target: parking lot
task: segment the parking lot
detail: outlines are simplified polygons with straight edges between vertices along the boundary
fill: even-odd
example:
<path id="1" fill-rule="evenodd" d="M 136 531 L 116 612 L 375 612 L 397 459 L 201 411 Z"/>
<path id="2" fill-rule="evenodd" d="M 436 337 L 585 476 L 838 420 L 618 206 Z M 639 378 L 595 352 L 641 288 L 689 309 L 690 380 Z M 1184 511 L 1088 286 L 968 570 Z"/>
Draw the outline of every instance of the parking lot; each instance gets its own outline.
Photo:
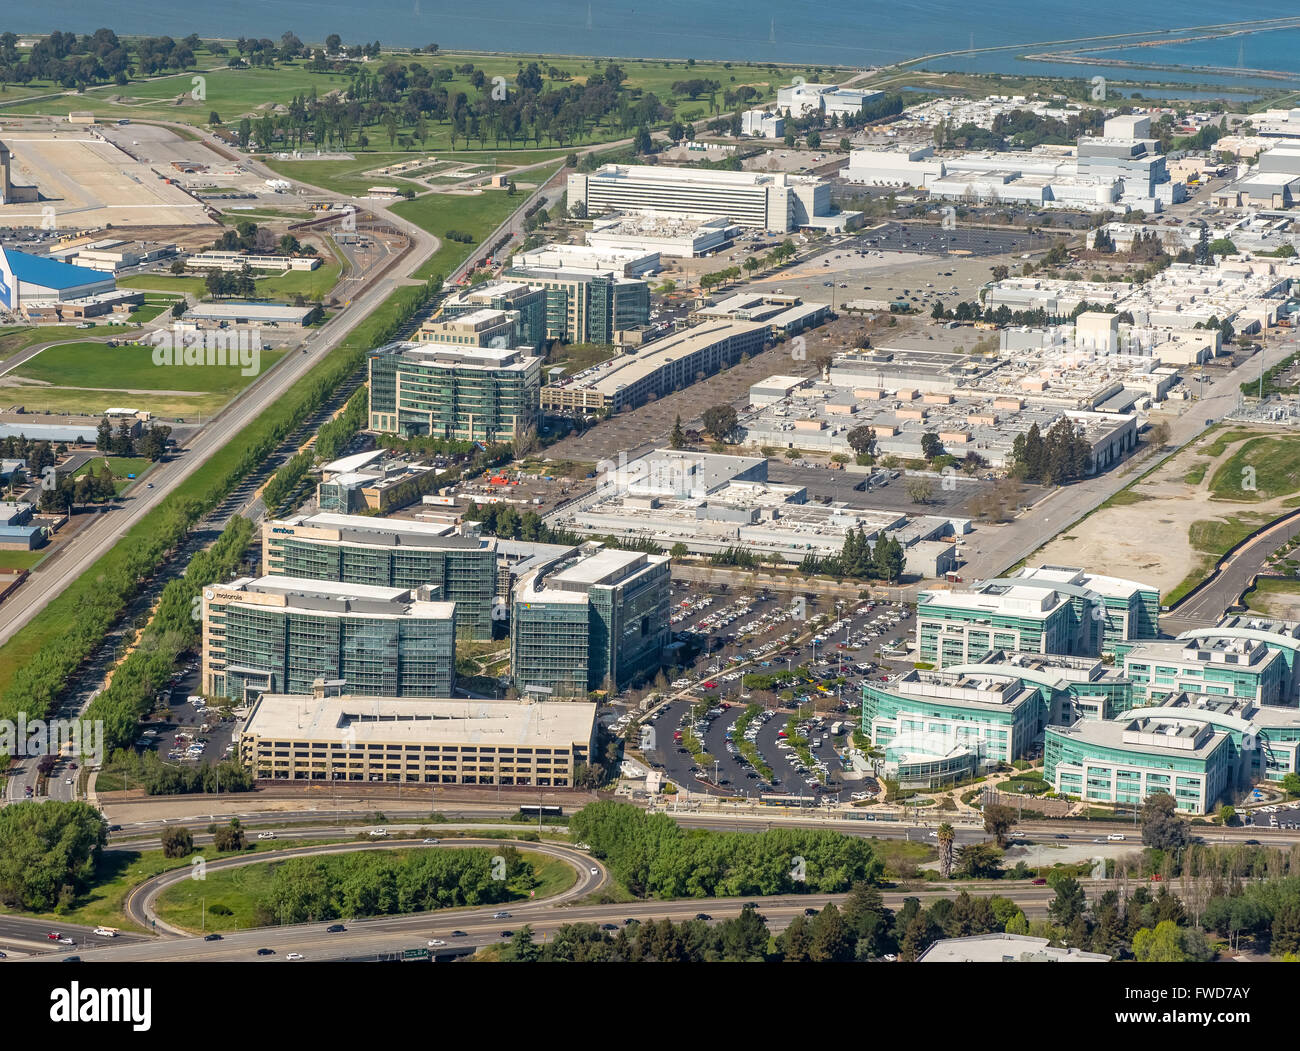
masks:
<path id="1" fill-rule="evenodd" d="M 650 730 L 644 757 L 669 780 L 690 792 L 753 797 L 764 794 L 838 798 L 865 785 L 861 779 L 844 779 L 844 758 L 860 716 L 861 686 L 868 677 L 891 678 L 909 666 L 906 651 L 910 647 L 914 613 L 905 605 L 868 602 L 836 612 L 829 602 L 819 611 L 836 617 L 812 638 L 796 641 L 804 622 L 819 615 L 818 604 L 799 597 L 732 593 L 729 588 L 674 583 L 674 637 L 699 654 L 671 684 L 674 692 L 690 688 L 690 696 L 665 705 L 645 724 Z M 747 727 L 747 738 L 773 773 L 769 782 L 743 758 L 734 728 L 750 704 L 764 709 Z M 788 721 L 799 712 L 802 719 L 793 732 L 806 739 L 812 764 L 805 763 L 789 740 Z M 694 732 L 709 759 L 704 769 L 695 764 L 683 738 Z M 782 676 L 768 688 L 744 682 L 746 674 Z"/>
<path id="2" fill-rule="evenodd" d="M 961 224 L 951 229 L 945 229 L 941 224 L 903 223 L 891 222 L 865 233 L 848 246 L 891 252 L 901 251 L 931 254 L 949 254 L 955 252 L 972 255 L 985 256 L 1044 251 L 1053 244 L 1054 236 L 1037 233 L 1031 235 L 1021 230 L 992 227 L 980 227 Z"/>
<path id="3" fill-rule="evenodd" d="M 905 478 L 891 479 L 886 483 L 869 482 L 866 475 L 821 467 L 799 466 L 771 459 L 768 469 L 769 480 L 775 483 L 800 485 L 807 489 L 810 499 L 828 498 L 833 502 L 842 502 L 851 508 L 891 510 L 909 514 L 968 514 L 968 505 L 980 494 L 992 488 L 993 483 L 983 478 L 972 478 L 959 473 L 951 476 L 951 485 L 935 484 L 925 507 L 915 505 L 904 489 Z"/>

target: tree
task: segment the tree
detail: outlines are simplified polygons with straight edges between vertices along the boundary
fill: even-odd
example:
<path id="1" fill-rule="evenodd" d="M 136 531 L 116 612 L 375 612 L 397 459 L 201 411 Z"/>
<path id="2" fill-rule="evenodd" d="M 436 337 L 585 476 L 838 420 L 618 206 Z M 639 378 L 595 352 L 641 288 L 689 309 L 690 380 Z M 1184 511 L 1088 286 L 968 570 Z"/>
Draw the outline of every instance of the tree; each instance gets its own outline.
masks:
<path id="1" fill-rule="evenodd" d="M 1279 908 L 1273 919 L 1270 952 L 1275 957 L 1289 954 L 1300 953 L 1300 904 L 1286 904 Z"/>
<path id="2" fill-rule="evenodd" d="M 994 837 L 996 843 L 999 848 L 1005 848 L 1008 841 L 1008 834 L 1016 820 L 1016 811 L 1008 806 L 1000 804 L 986 804 L 983 810 L 985 832 Z"/>
<path id="3" fill-rule="evenodd" d="M 957 851 L 957 867 L 959 874 L 971 878 L 995 878 L 1001 872 L 1001 853 L 994 845 L 986 843 L 974 843 L 961 846 Z"/>
<path id="4" fill-rule="evenodd" d="M 1084 891 L 1078 880 L 1071 876 L 1065 876 L 1055 880 L 1053 885 L 1056 893 L 1055 899 L 1049 903 L 1048 912 L 1052 921 L 1062 926 L 1069 926 L 1082 916 L 1087 905 Z"/>
<path id="5" fill-rule="evenodd" d="M 1157 924 L 1155 928 L 1143 928 L 1137 931 L 1132 940 L 1133 953 L 1138 962 L 1178 963 L 1186 962 L 1187 956 L 1183 948 L 1181 929 L 1172 921 L 1164 921 Z"/>
<path id="6" fill-rule="evenodd" d="M 182 826 L 172 826 L 165 829 L 162 834 L 161 842 L 165 858 L 176 858 L 185 857 L 193 851 L 193 836 L 189 829 Z"/>
<path id="7" fill-rule="evenodd" d="M 680 416 L 681 415 L 677 415 L 669 440 L 670 448 L 675 450 L 680 449 L 685 445 L 685 437 Z"/>
<path id="8" fill-rule="evenodd" d="M 1014 935 L 1028 935 L 1029 927 L 1027 919 L 1023 911 L 1017 911 L 1016 914 L 1007 921 L 1005 927 L 1005 932 Z"/>
<path id="9" fill-rule="evenodd" d="M 944 822 L 938 827 L 937 834 L 939 853 L 940 876 L 944 879 L 950 879 L 953 865 L 953 854 L 955 838 L 955 830 L 950 823 Z"/>
<path id="10" fill-rule="evenodd" d="M 849 446 L 860 456 L 875 456 L 877 448 L 877 435 L 872 426 L 859 426 L 848 432 L 846 439 Z"/>
<path id="11" fill-rule="evenodd" d="M 689 552 L 686 544 L 679 541 L 670 548 L 669 553 L 671 557 L 680 559 L 685 557 Z"/>
<path id="12" fill-rule="evenodd" d="M 913 503 L 923 505 L 928 504 L 934 493 L 933 483 L 929 478 L 913 477 L 906 480 L 904 488 Z"/>
<path id="13" fill-rule="evenodd" d="M 797 915 L 778 939 L 778 946 L 785 962 L 804 963 L 809 962 L 812 939 L 810 928 L 805 916 Z"/>
<path id="14" fill-rule="evenodd" d="M 1226 826 L 1235 823 L 1236 811 L 1233 806 L 1226 804 L 1220 808 L 1219 814 L 1220 822 Z"/>
<path id="15" fill-rule="evenodd" d="M 812 962 L 848 962 L 854 959 L 854 948 L 846 923 L 833 902 L 829 903 L 821 910 L 813 921 L 811 942 L 809 948 L 809 957 Z"/>
<path id="16" fill-rule="evenodd" d="M 730 405 L 719 405 L 706 408 L 702 415 L 703 429 L 717 441 L 727 441 L 734 433 L 738 423 L 738 416 L 734 407 Z"/>
<path id="17" fill-rule="evenodd" d="M 230 825 L 219 828 L 214 835 L 214 845 L 218 852 L 231 852 L 242 851 L 245 845 L 243 829 L 233 819 Z"/>
<path id="18" fill-rule="evenodd" d="M 101 853 L 107 842 L 107 823 L 96 809 L 83 802 L 30 801 L 11 804 L 0 811 L 0 901 L 7 906 L 28 911 L 48 912 L 71 903 L 73 898 L 91 885 Z"/>
<path id="19" fill-rule="evenodd" d="M 808 132 L 806 139 L 808 147 L 812 149 L 821 149 L 821 137 L 819 131 L 813 130 Z"/>
<path id="20" fill-rule="evenodd" d="M 638 154 L 648 154 L 653 152 L 653 145 L 649 131 L 643 126 L 639 126 L 636 131 L 634 138 L 634 151 Z"/>
<path id="21" fill-rule="evenodd" d="M 1281 782 L 1282 787 L 1289 797 L 1300 795 L 1300 773 L 1292 772 L 1285 775 Z"/>
<path id="22" fill-rule="evenodd" d="M 1144 845 L 1165 851 L 1176 852 L 1185 847 L 1188 841 L 1187 823 L 1177 815 L 1175 799 L 1170 794 L 1161 792 L 1149 795 L 1144 803 L 1141 814 L 1142 840 Z"/>
<path id="23" fill-rule="evenodd" d="M 921 443 L 921 451 L 926 460 L 931 460 L 944 453 L 944 447 L 942 442 L 937 433 L 931 432 L 926 432 L 922 434 Z"/>

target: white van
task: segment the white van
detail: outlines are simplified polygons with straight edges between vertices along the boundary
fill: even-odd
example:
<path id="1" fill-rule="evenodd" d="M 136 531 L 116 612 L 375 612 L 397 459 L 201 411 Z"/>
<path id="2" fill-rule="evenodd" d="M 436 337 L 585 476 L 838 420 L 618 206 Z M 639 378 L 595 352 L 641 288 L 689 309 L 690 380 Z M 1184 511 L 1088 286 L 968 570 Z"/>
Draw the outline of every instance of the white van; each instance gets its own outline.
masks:
<path id="1" fill-rule="evenodd" d="M 1109 841 L 1125 841 L 1125 834 L 1108 834 L 1107 839 Z"/>

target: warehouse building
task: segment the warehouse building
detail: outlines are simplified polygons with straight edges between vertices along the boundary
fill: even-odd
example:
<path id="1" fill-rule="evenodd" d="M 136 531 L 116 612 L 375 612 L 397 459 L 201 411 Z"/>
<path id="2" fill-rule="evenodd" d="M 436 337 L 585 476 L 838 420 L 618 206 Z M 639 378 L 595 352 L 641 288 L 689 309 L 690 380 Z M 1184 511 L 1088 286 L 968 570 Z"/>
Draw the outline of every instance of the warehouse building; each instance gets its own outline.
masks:
<path id="1" fill-rule="evenodd" d="M 536 427 L 540 380 L 541 358 L 516 349 L 407 342 L 396 342 L 372 351 L 369 358 L 370 430 L 404 436 L 426 435 L 438 438 L 489 443 L 511 441 Z M 454 319 L 462 323 L 484 311 Z"/>
<path id="2" fill-rule="evenodd" d="M 555 561 L 526 575 L 515 585 L 511 613 L 511 677 L 522 694 L 561 698 L 585 697 L 589 691 L 603 689 L 617 692 L 634 681 L 648 680 L 659 670 L 669 638 L 669 557 L 609 549 Z"/>
<path id="3" fill-rule="evenodd" d="M 253 703 L 238 736 L 239 759 L 258 779 L 409 783 L 428 785 L 486 785 L 573 788 L 578 765 L 590 763 L 596 741 L 595 705 L 577 702 L 563 705 L 360 695 L 326 695 L 324 684 L 315 694 L 265 694 Z"/>
<path id="4" fill-rule="evenodd" d="M 202 302 L 188 308 L 184 316 L 187 322 L 204 322 L 212 324 L 270 326 L 282 326 L 299 329 L 311 324 L 320 314 L 320 306 L 307 306 L 299 307 L 283 304 L 222 301 L 213 303 Z"/>
<path id="5" fill-rule="evenodd" d="M 815 113 L 821 113 L 828 117 L 835 116 L 857 117 L 866 103 L 883 97 L 883 92 L 878 90 L 848 88 L 835 84 L 795 83 L 789 86 L 779 88 L 777 94 L 777 109 L 797 119 Z"/>
<path id="6" fill-rule="evenodd" d="M 116 289 L 114 278 L 99 271 L 74 265 L 0 246 L 0 306 L 13 312 L 22 312 L 30 307 L 49 306 L 65 301 L 111 293 Z"/>
<path id="7" fill-rule="evenodd" d="M 438 587 L 400 588 L 270 576 L 209 585 L 202 591 L 203 694 L 245 702 L 264 692 L 309 692 L 316 679 L 342 680 L 346 689 L 396 696 L 447 697 L 453 692 L 455 660 L 455 603 L 437 600 Z"/>

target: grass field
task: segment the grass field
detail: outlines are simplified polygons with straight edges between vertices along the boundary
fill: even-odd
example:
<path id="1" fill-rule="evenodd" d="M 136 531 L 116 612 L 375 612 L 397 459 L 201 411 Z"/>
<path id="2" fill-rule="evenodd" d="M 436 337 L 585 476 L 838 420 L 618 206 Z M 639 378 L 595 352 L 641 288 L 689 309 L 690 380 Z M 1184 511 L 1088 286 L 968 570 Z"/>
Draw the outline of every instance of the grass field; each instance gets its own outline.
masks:
<path id="1" fill-rule="evenodd" d="M 102 472 L 102 464 L 106 459 L 115 481 L 115 491 L 119 496 L 131 485 L 142 478 L 153 464 L 149 459 L 140 457 L 103 457 L 89 461 L 74 472 L 73 477 L 79 477 L 89 472 L 93 466 L 97 473 Z M 135 479 L 128 478 L 132 474 L 136 475 Z"/>
<path id="2" fill-rule="evenodd" d="M 206 931 L 227 931 L 251 928 L 265 922 L 261 904 L 269 895 L 276 865 L 274 861 L 226 870 L 209 870 L 204 881 L 187 880 L 166 889 L 157 900 L 157 913 L 170 924 L 197 932 L 202 928 L 206 914 Z M 536 892 L 538 898 L 561 892 L 574 884 L 575 872 L 567 863 L 521 848 L 521 855 L 532 864 L 540 882 Z M 212 915 L 212 905 L 221 905 L 231 910 L 231 915 Z M 520 893 L 512 900 L 523 900 L 527 895 Z M 445 914 L 454 915 L 457 910 L 440 910 Z"/>
<path id="3" fill-rule="evenodd" d="M 188 294 L 202 297 L 205 293 L 204 278 L 191 276 L 150 273 L 119 278 L 118 283 L 119 288 L 140 289 L 172 293 L 179 295 Z"/>
<path id="4" fill-rule="evenodd" d="M 443 240 L 439 250 L 415 272 L 415 277 L 425 279 L 435 273 L 448 275 L 468 257 L 482 248 L 482 241 L 522 203 L 522 195 L 509 196 L 504 190 L 486 190 L 476 195 L 443 194 L 431 193 L 415 199 L 394 204 L 392 210 Z M 443 236 L 448 229 L 459 229 L 474 235 L 476 243 L 469 245 L 448 240 Z M 537 181 L 541 183 L 552 176 L 560 165 L 540 171 Z"/>
<path id="5" fill-rule="evenodd" d="M 44 327 L 22 326 L 0 327 L 0 361 L 8 358 L 22 350 L 37 344 L 61 340 L 84 339 L 88 330 L 78 329 L 73 326 L 52 326 Z M 95 328 L 96 335 L 110 336 L 133 330 L 133 326 L 127 325 L 100 325 Z"/>
<path id="6" fill-rule="evenodd" d="M 1267 514 L 1245 513 L 1222 521 L 1217 519 L 1197 520 L 1190 525 L 1188 536 L 1191 545 L 1200 555 L 1197 565 L 1174 589 L 1162 597 L 1162 604 L 1170 605 L 1180 600 L 1209 575 L 1224 555 L 1262 525 L 1273 517 Z"/>
<path id="7" fill-rule="evenodd" d="M 69 343 L 47 349 L 14 370 L 14 375 L 46 382 L 53 385 L 84 389 L 98 388 L 140 391 L 173 391 L 216 394 L 233 396 L 257 377 L 242 375 L 239 365 L 160 366 L 153 361 L 153 348 L 133 346 L 108 347 L 95 343 Z M 261 370 L 269 370 L 285 352 L 262 349 L 261 354 Z"/>
<path id="8" fill-rule="evenodd" d="M 0 405 L 22 405 L 27 412 L 100 416 L 108 407 L 129 403 L 132 408 L 148 411 L 163 418 L 161 422 L 170 423 L 178 419 L 193 420 L 214 415 L 230 400 L 226 394 L 141 394 L 115 389 L 99 390 L 8 384 L 0 382 Z"/>
<path id="9" fill-rule="evenodd" d="M 323 260 L 321 266 L 311 271 L 255 272 L 256 298 L 273 299 L 289 297 L 300 294 L 310 300 L 318 296 L 324 297 L 338 282 L 342 269 L 339 263 Z M 204 276 L 161 274 L 131 275 L 118 282 L 121 287 L 167 292 L 177 294 L 189 294 L 199 298 L 208 298 Z"/>
<path id="10" fill-rule="evenodd" d="M 14 570 L 19 569 L 33 569 L 49 554 L 48 548 L 33 551 L 0 550 L 0 569 Z"/>
<path id="11" fill-rule="evenodd" d="M 1270 577 L 1259 577 L 1254 588 L 1245 594 L 1245 602 L 1248 608 L 1270 616 L 1288 617 L 1300 602 L 1300 579 L 1285 579 Z"/>
<path id="12" fill-rule="evenodd" d="M 1300 487 L 1300 437 L 1287 435 L 1265 435 L 1248 440 L 1214 472 L 1209 485 L 1214 500 L 1241 502 L 1258 502 L 1295 493 Z"/>

